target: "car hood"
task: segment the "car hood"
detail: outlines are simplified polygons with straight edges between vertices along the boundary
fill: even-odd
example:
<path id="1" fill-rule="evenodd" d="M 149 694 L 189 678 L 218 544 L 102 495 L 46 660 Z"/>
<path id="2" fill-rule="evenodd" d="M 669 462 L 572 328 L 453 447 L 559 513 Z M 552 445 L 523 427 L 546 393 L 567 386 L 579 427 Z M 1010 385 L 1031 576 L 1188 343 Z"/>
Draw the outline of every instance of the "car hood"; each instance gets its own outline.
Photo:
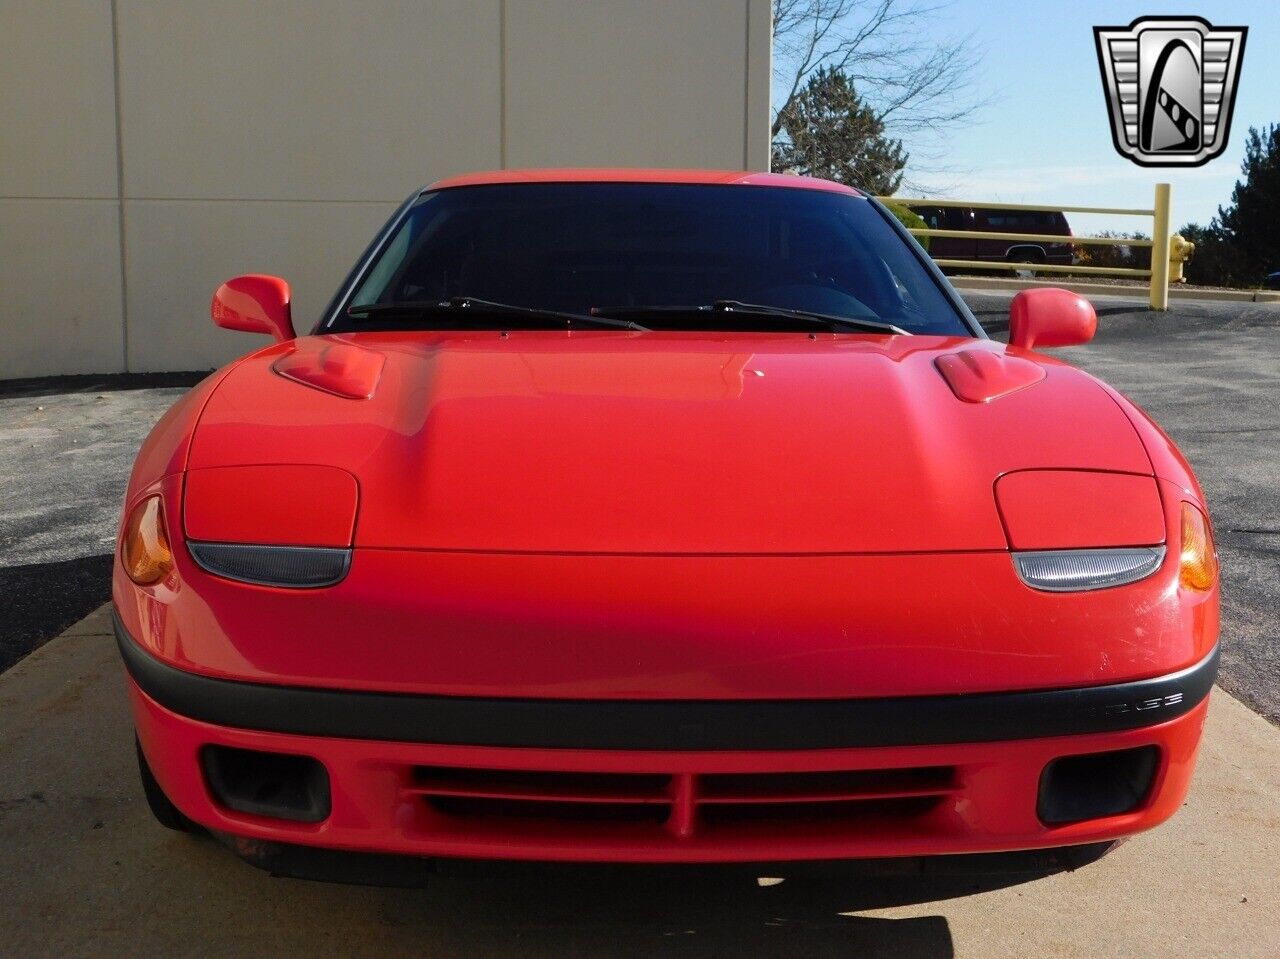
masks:
<path id="1" fill-rule="evenodd" d="M 192 443 L 189 469 L 250 464 L 326 464 L 351 472 L 360 487 L 356 547 L 515 552 L 665 554 L 810 554 L 995 550 L 1007 548 L 992 489 L 998 476 L 1029 467 L 1151 472 L 1150 462 L 1130 421 L 1095 380 L 1064 364 L 989 341 L 921 336 L 579 332 L 539 332 L 373 333 L 301 338 L 245 358 L 224 378 L 203 411 Z M 968 390 L 943 377 L 938 359 L 967 351 Z M 1026 374 L 1002 390 L 999 381 L 1007 357 Z"/>

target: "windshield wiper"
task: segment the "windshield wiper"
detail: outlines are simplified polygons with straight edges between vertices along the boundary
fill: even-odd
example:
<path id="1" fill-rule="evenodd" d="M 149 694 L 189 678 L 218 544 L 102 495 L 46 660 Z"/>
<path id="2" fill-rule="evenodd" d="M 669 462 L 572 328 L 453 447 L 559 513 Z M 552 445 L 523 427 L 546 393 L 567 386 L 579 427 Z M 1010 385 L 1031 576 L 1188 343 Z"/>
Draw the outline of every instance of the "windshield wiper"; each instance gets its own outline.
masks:
<path id="1" fill-rule="evenodd" d="M 697 305 L 672 305 L 601 307 L 593 307 L 591 311 L 594 316 L 619 318 L 663 316 L 695 316 L 708 313 L 736 313 L 755 316 L 765 316 L 795 321 L 798 325 L 816 326 L 832 332 L 880 332 L 898 335 L 912 335 L 909 331 L 885 322 L 758 304 L 746 303 L 734 300 L 718 300 L 711 304 Z"/>
<path id="2" fill-rule="evenodd" d="M 465 296 L 457 296 L 443 301 L 415 300 L 350 306 L 346 311 L 347 316 L 357 319 L 401 315 L 427 316 L 441 315 L 459 319 L 482 316 L 490 317 L 505 316 L 556 321 L 570 327 L 577 325 L 598 328 L 610 328 L 647 331 L 646 327 L 628 319 L 566 312 L 503 303 Z"/>

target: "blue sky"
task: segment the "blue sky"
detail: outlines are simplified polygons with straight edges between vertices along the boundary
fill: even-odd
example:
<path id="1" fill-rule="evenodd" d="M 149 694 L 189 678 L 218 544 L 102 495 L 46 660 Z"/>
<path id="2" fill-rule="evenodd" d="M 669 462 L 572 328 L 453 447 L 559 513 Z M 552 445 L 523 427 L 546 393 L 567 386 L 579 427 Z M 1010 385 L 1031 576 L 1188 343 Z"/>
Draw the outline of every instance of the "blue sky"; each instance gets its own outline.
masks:
<path id="1" fill-rule="evenodd" d="M 1280 2 L 1201 2 L 1197 4 L 1023 0 L 957 0 L 933 20 L 933 30 L 940 41 L 972 30 L 985 55 L 976 83 L 992 100 L 969 127 L 949 133 L 943 142 L 917 144 L 933 171 L 908 170 L 908 177 L 937 195 L 1010 202 L 1131 207 L 1150 206 L 1155 181 L 1172 183 L 1174 228 L 1190 221 L 1206 223 L 1229 197 L 1238 175 L 1247 128 L 1280 121 Z M 1112 145 L 1092 34 L 1093 25 L 1126 25 L 1138 16 L 1196 14 L 1216 25 L 1246 25 L 1249 31 L 1228 147 L 1222 156 L 1201 167 L 1186 170 L 1142 168 L 1119 156 Z M 1105 229 L 1150 229 L 1150 218 L 1071 216 L 1074 231 Z"/>

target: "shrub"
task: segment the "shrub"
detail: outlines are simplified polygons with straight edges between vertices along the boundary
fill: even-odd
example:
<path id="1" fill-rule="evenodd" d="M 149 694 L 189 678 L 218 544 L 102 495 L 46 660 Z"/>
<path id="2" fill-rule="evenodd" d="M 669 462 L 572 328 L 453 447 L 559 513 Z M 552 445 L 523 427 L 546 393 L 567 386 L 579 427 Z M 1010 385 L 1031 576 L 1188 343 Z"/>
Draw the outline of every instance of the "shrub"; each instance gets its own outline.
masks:
<path id="1" fill-rule="evenodd" d="M 921 229 L 928 228 L 925 220 L 905 205 L 890 201 L 885 204 L 888 210 L 908 229 Z M 925 249 L 929 249 L 931 238 L 926 236 L 915 237 Z"/>
<path id="2" fill-rule="evenodd" d="M 1084 266 L 1113 267 L 1148 269 L 1150 264 L 1151 248 L 1146 246 L 1108 245 L 1088 245 L 1076 244 L 1077 264 Z M 1142 233 L 1128 233 L 1112 231 L 1099 231 L 1096 236 L 1120 239 L 1145 240 L 1150 238 Z"/>

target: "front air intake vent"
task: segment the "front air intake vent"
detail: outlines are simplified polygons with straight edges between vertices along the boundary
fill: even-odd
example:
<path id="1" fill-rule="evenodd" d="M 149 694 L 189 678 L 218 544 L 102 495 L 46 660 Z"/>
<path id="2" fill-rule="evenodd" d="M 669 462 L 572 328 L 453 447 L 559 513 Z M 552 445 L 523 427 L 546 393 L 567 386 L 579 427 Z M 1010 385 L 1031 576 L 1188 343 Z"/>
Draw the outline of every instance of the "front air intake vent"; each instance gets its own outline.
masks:
<path id="1" fill-rule="evenodd" d="M 302 755 L 266 752 L 222 746 L 208 745 L 201 750 L 201 763 L 210 792 L 221 806 L 237 812 L 301 822 L 321 822 L 329 816 L 331 809 L 330 781 L 326 768 L 316 759 Z"/>
<path id="2" fill-rule="evenodd" d="M 1038 815 L 1046 825 L 1059 825 L 1133 812 L 1143 805 L 1150 793 L 1160 762 L 1160 749 L 1153 744 L 1130 749 L 1061 757 L 1050 762 L 1043 770 L 1039 786 Z"/>
<path id="3" fill-rule="evenodd" d="M 206 571 L 222 577 L 252 584 L 293 588 L 315 588 L 333 585 L 343 579 L 350 565 L 351 553 L 350 549 L 195 542 L 188 542 L 188 547 L 197 564 Z"/>

